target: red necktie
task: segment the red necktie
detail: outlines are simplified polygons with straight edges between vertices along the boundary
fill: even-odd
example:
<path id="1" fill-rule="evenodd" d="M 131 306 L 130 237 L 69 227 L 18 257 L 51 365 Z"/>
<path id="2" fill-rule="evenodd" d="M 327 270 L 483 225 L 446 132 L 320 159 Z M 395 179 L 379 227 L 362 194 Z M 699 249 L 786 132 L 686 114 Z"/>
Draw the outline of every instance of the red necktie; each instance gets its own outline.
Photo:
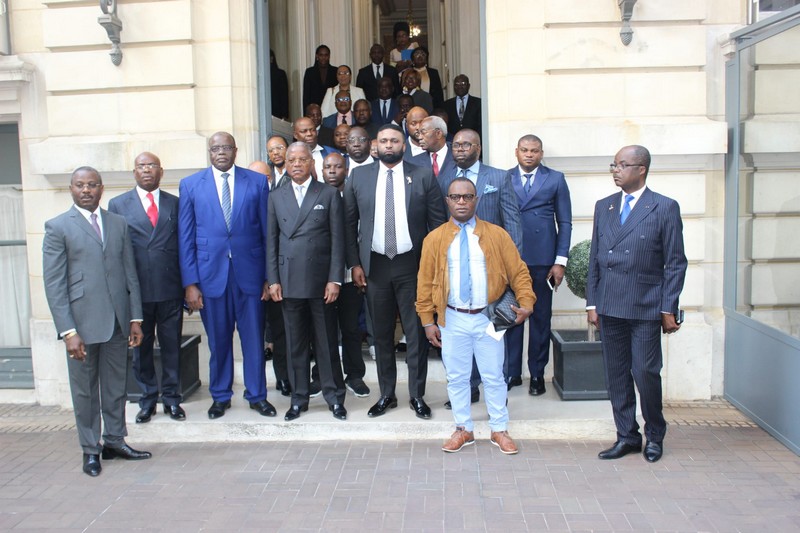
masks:
<path id="1" fill-rule="evenodd" d="M 435 152 L 431 154 L 432 162 L 432 166 L 433 172 L 435 177 L 438 177 L 439 171 L 439 166 L 437 160 L 437 156 L 439 155 Z"/>
<path id="2" fill-rule="evenodd" d="M 146 198 L 150 201 L 150 205 L 147 209 L 146 213 L 153 227 L 157 226 L 158 218 L 158 209 L 154 202 L 154 198 L 152 193 L 148 191 Z"/>

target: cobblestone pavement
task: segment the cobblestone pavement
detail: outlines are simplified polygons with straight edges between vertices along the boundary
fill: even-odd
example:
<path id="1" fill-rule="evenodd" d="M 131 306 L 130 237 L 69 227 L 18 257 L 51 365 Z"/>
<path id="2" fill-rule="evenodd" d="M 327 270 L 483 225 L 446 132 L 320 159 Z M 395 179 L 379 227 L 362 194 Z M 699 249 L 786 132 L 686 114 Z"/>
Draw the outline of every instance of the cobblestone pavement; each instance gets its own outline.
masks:
<path id="1" fill-rule="evenodd" d="M 0 406 L 0 530 L 123 531 L 477 531 L 627 531 L 800 532 L 800 459 L 723 401 L 667 405 L 664 411 L 671 423 L 662 461 L 651 465 L 635 454 L 616 461 L 599 461 L 595 454 L 610 443 L 589 441 L 520 441 L 520 455 L 506 456 L 484 439 L 456 454 L 443 454 L 440 441 L 367 442 L 358 441 L 239 444 L 219 443 L 179 443 L 143 445 L 155 455 L 149 462 L 104 461 L 100 478 L 90 478 L 81 472 L 81 457 L 69 410 L 35 406 Z"/>

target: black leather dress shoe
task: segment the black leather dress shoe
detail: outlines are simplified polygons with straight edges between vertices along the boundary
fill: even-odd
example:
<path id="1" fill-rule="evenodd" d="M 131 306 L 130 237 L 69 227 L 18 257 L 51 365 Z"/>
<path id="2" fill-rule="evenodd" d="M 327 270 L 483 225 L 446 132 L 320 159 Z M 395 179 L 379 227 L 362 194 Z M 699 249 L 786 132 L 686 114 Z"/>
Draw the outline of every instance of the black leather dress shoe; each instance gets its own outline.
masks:
<path id="1" fill-rule="evenodd" d="M 254 403 L 250 403 L 250 408 L 259 412 L 263 416 L 267 416 L 272 417 L 276 416 L 276 410 L 274 406 L 269 402 L 265 399 Z"/>
<path id="2" fill-rule="evenodd" d="M 273 359 L 273 352 L 271 348 L 267 347 L 265 347 L 264 352 L 264 356 L 266 361 L 269 361 Z"/>
<path id="3" fill-rule="evenodd" d="M 510 378 L 507 384 L 507 390 L 509 391 L 515 386 L 520 386 L 523 384 L 522 379 L 521 377 L 514 377 Z"/>
<path id="4" fill-rule="evenodd" d="M 347 411 L 344 406 L 345 405 L 339 404 L 336 404 L 328 406 L 334 417 L 340 420 L 346 420 L 347 415 Z"/>
<path id="5" fill-rule="evenodd" d="M 93 477 L 97 477 L 101 473 L 102 467 L 101 468 L 100 458 L 98 454 L 83 454 L 83 472 L 88 475 Z"/>
<path id="6" fill-rule="evenodd" d="M 301 412 L 304 412 L 308 410 L 308 405 L 301 406 L 297 405 L 292 405 L 285 415 L 284 418 L 285 421 L 291 421 L 296 419 L 300 416 Z"/>
<path id="7" fill-rule="evenodd" d="M 642 449 L 641 444 L 637 445 L 633 445 L 617 441 L 612 447 L 602 451 L 598 455 L 598 457 L 605 460 L 616 459 L 623 457 L 631 453 L 639 453 Z"/>
<path id="8" fill-rule="evenodd" d="M 471 389 L 471 393 L 470 402 L 472 404 L 477 403 L 480 399 L 480 389 Z M 451 402 L 448 400 L 449 401 L 445 402 L 444 406 L 447 410 L 451 410 L 452 408 Z"/>
<path id="9" fill-rule="evenodd" d="M 231 403 L 229 399 L 228 401 L 222 402 L 214 401 L 208 411 L 208 415 L 209 419 L 215 419 L 224 416 L 225 410 L 231 407 Z"/>
<path id="10" fill-rule="evenodd" d="M 150 421 L 152 417 L 156 412 L 156 405 L 146 408 L 142 408 L 136 416 L 135 421 L 137 423 L 146 423 Z"/>
<path id="11" fill-rule="evenodd" d="M 663 447 L 662 443 L 650 441 L 647 441 L 646 445 L 643 452 L 643 455 L 646 460 L 651 463 L 657 462 L 662 456 L 663 452 Z"/>
<path id="12" fill-rule="evenodd" d="M 395 351 L 398 352 L 406 352 L 407 350 L 407 343 L 403 342 L 398 342 L 395 346 Z"/>
<path id="13" fill-rule="evenodd" d="M 282 396 L 286 396 L 287 397 L 291 395 L 291 386 L 289 380 L 278 380 L 276 385 L 276 389 L 280 391 Z"/>
<path id="14" fill-rule="evenodd" d="M 102 459 L 107 460 L 118 458 L 129 460 L 143 460 L 151 458 L 152 454 L 147 451 L 139 451 L 132 448 L 128 444 L 124 444 L 119 447 L 114 447 L 104 446 L 102 450 Z"/>
<path id="15" fill-rule="evenodd" d="M 388 409 L 392 408 L 396 408 L 398 404 L 397 398 L 392 398 L 384 396 L 381 396 L 378 401 L 369 409 L 368 414 L 369 417 L 377 417 L 383 415 Z"/>
<path id="16" fill-rule="evenodd" d="M 425 419 L 431 419 L 431 409 L 426 403 L 423 398 L 412 398 L 409 402 L 411 408 L 415 413 L 418 418 Z"/>
<path id="17" fill-rule="evenodd" d="M 529 393 L 532 396 L 536 396 L 543 395 L 546 391 L 544 378 L 542 376 L 537 378 L 531 378 L 530 382 Z"/>
<path id="18" fill-rule="evenodd" d="M 163 409 L 165 414 L 169 414 L 170 418 L 174 420 L 180 421 L 184 421 L 186 418 L 186 414 L 183 408 L 179 405 L 169 405 L 171 406 L 164 405 Z"/>

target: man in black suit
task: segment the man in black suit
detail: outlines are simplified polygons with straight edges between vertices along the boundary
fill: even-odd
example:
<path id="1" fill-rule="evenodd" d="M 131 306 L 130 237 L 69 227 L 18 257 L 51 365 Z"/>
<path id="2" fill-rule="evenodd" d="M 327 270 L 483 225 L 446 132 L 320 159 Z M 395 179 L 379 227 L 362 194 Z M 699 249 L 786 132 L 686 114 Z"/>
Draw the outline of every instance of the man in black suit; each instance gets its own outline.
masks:
<path id="1" fill-rule="evenodd" d="M 353 108 L 354 125 L 362 128 L 368 132 L 368 136 L 372 139 L 376 138 L 379 126 L 372 122 L 371 109 L 370 103 L 366 99 L 361 99 L 356 101 Z"/>
<path id="2" fill-rule="evenodd" d="M 410 406 L 420 418 L 429 419 L 432 412 L 423 399 L 427 374 L 427 352 L 420 346 L 424 339 L 420 322 L 415 309 L 417 275 L 422 243 L 428 232 L 447 221 L 441 191 L 430 170 L 403 162 L 404 136 L 400 127 L 385 124 L 379 131 L 377 137 L 379 161 L 355 169 L 346 184 L 344 197 L 347 264 L 352 267 L 353 280 L 357 287 L 365 287 L 369 311 L 372 318 L 381 398 L 367 413 L 372 417 L 383 415 L 388 409 L 398 406 L 395 391 L 397 377 L 394 344 L 395 319 L 398 308 L 407 343 L 406 361 L 408 366 Z"/>
<path id="3" fill-rule="evenodd" d="M 444 102 L 444 109 L 448 116 L 448 130 L 453 136 L 462 129 L 471 129 L 477 131 L 482 137 L 482 122 L 481 99 L 469 94 L 470 85 L 468 77 L 463 74 L 456 76 L 454 83 L 454 91 L 457 96 Z"/>
<path id="4" fill-rule="evenodd" d="M 270 282 L 270 294 L 273 300 L 282 302 L 286 331 L 292 391 L 291 406 L 283 418 L 288 421 L 298 418 L 302 412 L 308 410 L 310 377 L 310 343 L 312 333 L 323 395 L 334 417 L 342 420 L 346 419 L 347 412 L 344 406 L 345 388 L 339 361 L 335 302 L 339 295 L 344 273 L 344 247 L 341 197 L 336 189 L 311 177 L 313 161 L 310 149 L 305 143 L 297 142 L 288 147 L 286 161 L 292 184 L 275 189 L 268 201 L 268 278 Z"/>
<path id="5" fill-rule="evenodd" d="M 329 146 L 333 146 L 333 129 L 322 124 L 323 118 L 320 104 L 312 103 L 305 108 L 304 116 L 311 119 L 317 132 L 317 141 L 322 145 Z M 299 141 L 303 139 L 295 139 Z"/>
<path id="6" fill-rule="evenodd" d="M 315 53 L 315 61 L 313 65 L 305 70 L 303 81 L 303 109 L 306 109 L 308 105 L 313 103 L 321 105 L 328 88 L 336 86 L 338 82 L 336 78 L 337 66 L 330 65 L 330 51 L 329 47 L 323 44 L 318 46 Z"/>
<path id="7" fill-rule="evenodd" d="M 639 392 L 641 408 L 645 423 L 644 431 L 647 441 L 643 454 L 648 462 L 657 462 L 663 454 L 663 440 L 667 429 L 662 410 L 662 389 L 660 373 L 662 367 L 661 332 L 669 334 L 679 330 L 678 305 L 687 267 L 682 234 L 682 222 L 678 202 L 647 189 L 646 180 L 651 162 L 650 154 L 646 147 L 634 145 L 621 148 L 610 167 L 615 184 L 623 190 L 596 202 L 586 292 L 588 321 L 600 330 L 608 391 L 617 431 L 617 440 L 612 447 L 599 453 L 599 459 L 616 459 L 633 452 L 642 451 L 642 438 L 636 418 L 636 398 L 634 383 Z"/>
<path id="8" fill-rule="evenodd" d="M 93 477 L 101 473 L 100 454 L 105 459 L 121 458 L 135 460 L 151 458 L 151 453 L 134 450 L 125 443 L 126 429 L 125 414 L 127 363 L 127 348 L 140 345 L 142 339 L 140 291 L 133 252 L 125 219 L 98 207 L 103 190 L 102 177 L 93 167 L 80 167 L 74 171 L 70 183 L 70 191 L 74 204 L 68 211 L 46 222 L 43 244 L 43 273 L 45 292 L 59 338 L 64 341 L 68 356 L 67 367 L 78 436 L 83 452 L 83 472 Z"/>
<path id="9" fill-rule="evenodd" d="M 400 89 L 399 84 L 399 79 L 397 71 L 393 66 L 384 63 L 385 50 L 383 46 L 377 43 L 372 45 L 370 52 L 371 63 L 358 70 L 355 86 L 362 88 L 368 101 L 372 101 L 378 98 L 379 88 L 379 83 L 382 78 L 386 77 L 393 82 L 393 93 L 398 93 Z"/>
<path id="10" fill-rule="evenodd" d="M 143 316 L 143 340 L 141 346 L 134 350 L 133 369 L 142 393 L 139 402 L 140 410 L 135 419 L 137 423 L 149 422 L 155 413 L 159 394 L 159 385 L 155 368 L 153 350 L 156 333 L 161 351 L 161 397 L 164 411 L 174 420 L 185 420 L 185 412 L 181 406 L 180 379 L 180 351 L 183 311 L 184 293 L 181 281 L 178 253 L 178 198 L 159 187 L 163 172 L 159 158 L 151 153 L 145 152 L 138 155 L 134 162 L 134 176 L 137 186 L 110 201 L 108 210 L 124 217 L 128 224 L 140 284 Z"/>
<path id="11" fill-rule="evenodd" d="M 412 65 L 420 77 L 420 88 L 431 95 L 433 108 L 439 108 L 443 105 L 444 99 L 444 94 L 441 79 L 438 70 L 428 66 L 428 52 L 426 47 L 419 47 L 412 52 Z M 423 81 L 427 76 L 427 83 Z"/>
<path id="12" fill-rule="evenodd" d="M 372 111 L 372 121 L 379 127 L 385 124 L 391 123 L 394 119 L 399 110 L 397 101 L 393 96 L 394 86 L 392 80 L 385 77 L 378 82 L 378 97 L 371 101 Z"/>
<path id="13" fill-rule="evenodd" d="M 418 72 L 413 69 L 406 69 L 402 75 L 402 82 L 403 92 L 412 97 L 415 106 L 422 107 L 430 115 L 433 111 L 433 100 L 430 94 L 420 88 L 420 77 Z"/>

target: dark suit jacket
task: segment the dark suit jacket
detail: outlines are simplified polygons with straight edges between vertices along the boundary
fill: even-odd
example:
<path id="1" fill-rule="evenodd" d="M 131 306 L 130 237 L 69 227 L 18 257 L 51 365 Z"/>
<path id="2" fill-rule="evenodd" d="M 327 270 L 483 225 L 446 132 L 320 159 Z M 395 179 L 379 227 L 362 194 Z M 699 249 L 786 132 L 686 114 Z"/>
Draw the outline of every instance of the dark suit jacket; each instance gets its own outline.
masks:
<path id="1" fill-rule="evenodd" d="M 377 98 L 371 101 L 372 111 L 372 122 L 379 126 L 386 124 L 392 123 L 394 116 L 398 113 L 398 108 L 396 98 L 391 98 L 387 111 L 387 117 L 384 121 L 382 114 L 381 100 Z"/>
<path id="2" fill-rule="evenodd" d="M 66 212 L 46 222 L 43 244 L 43 275 L 46 296 L 58 333 L 75 328 L 86 345 L 108 342 L 113 335 L 116 321 L 125 337 L 129 336 L 131 319 L 142 319 L 140 292 L 134 256 L 126 221 L 123 217 L 101 209 L 101 220 L 104 237 L 101 241 L 91 224 L 73 207 Z"/>
<path id="3" fill-rule="evenodd" d="M 523 247 L 522 258 L 529 266 L 553 266 L 556 256 L 568 257 L 572 230 L 572 218 L 570 193 L 563 173 L 551 169 L 543 165 L 539 165 L 530 194 L 526 195 L 518 165 L 509 170 L 509 176 L 519 203 L 523 232 Z"/>
<path id="4" fill-rule="evenodd" d="M 355 85 L 363 89 L 367 99 L 371 101 L 378 98 L 378 82 L 375 77 L 373 63 L 363 67 L 358 71 Z M 399 77 L 396 68 L 384 62 L 381 72 L 382 77 L 389 77 L 393 82 L 395 88 L 394 95 L 400 94 Z"/>
<path id="5" fill-rule="evenodd" d="M 595 306 L 598 314 L 624 319 L 661 320 L 661 313 L 676 313 L 687 267 L 682 234 L 682 222 L 678 202 L 645 188 L 624 225 L 620 225 L 620 209 L 622 194 L 618 192 L 597 202 L 595 207 L 591 250 L 586 292 L 588 306 Z"/>
<path id="6" fill-rule="evenodd" d="M 432 114 L 434 106 L 433 105 L 433 100 L 430 94 L 420 89 L 417 89 L 412 96 L 412 100 L 414 101 L 414 105 L 424 108 L 429 115 Z"/>
<path id="7" fill-rule="evenodd" d="M 141 300 L 146 303 L 182 299 L 184 295 L 183 286 L 181 282 L 178 252 L 178 198 L 162 189 L 159 193 L 159 217 L 155 229 L 148 218 L 136 189 L 135 188 L 110 200 L 109 211 L 124 217 L 127 222 L 132 243 L 141 292 Z"/>
<path id="8" fill-rule="evenodd" d="M 480 164 L 476 186 L 478 197 L 478 204 L 475 212 L 478 218 L 502 227 L 508 232 L 521 254 L 523 247 L 523 235 L 518 202 L 507 172 L 484 164 Z M 455 164 L 440 172 L 438 179 L 443 197 L 447 194 L 447 190 L 450 184 L 456 177 L 460 170 Z"/>
<path id="9" fill-rule="evenodd" d="M 333 65 L 329 65 L 327 71 L 326 79 L 322 80 L 320 72 L 317 66 L 313 65 L 305 70 L 303 81 L 303 112 L 310 103 L 316 103 L 321 105 L 328 88 L 336 86 L 337 84 L 336 74 L 338 67 Z"/>
<path id="10" fill-rule="evenodd" d="M 346 183 L 344 193 L 345 217 L 345 234 L 347 265 L 351 267 L 361 265 L 368 277 L 370 272 L 370 259 L 374 226 L 374 215 L 376 208 L 376 193 L 377 179 L 380 163 L 376 161 L 371 164 L 355 168 Z M 447 219 L 441 192 L 430 170 L 403 162 L 406 211 L 413 252 L 418 263 L 423 241 L 429 231 L 444 223 Z"/>
<path id="11" fill-rule="evenodd" d="M 464 112 L 464 117 L 462 121 L 459 121 L 457 106 L 457 97 L 451 98 L 444 102 L 443 107 L 448 116 L 448 133 L 453 135 L 462 129 L 466 128 L 476 130 L 482 137 L 482 122 L 481 99 L 470 94 Z"/>
<path id="12" fill-rule="evenodd" d="M 271 97 L 272 115 L 283 119 L 288 120 L 289 116 L 289 93 L 288 78 L 285 71 L 272 65 L 271 68 L 270 78 L 271 84 Z"/>
<path id="13" fill-rule="evenodd" d="M 322 124 L 318 130 L 318 136 L 317 140 L 318 144 L 328 146 L 333 145 L 334 140 L 333 137 L 333 129 L 332 129 Z"/>
<path id="14" fill-rule="evenodd" d="M 266 276 L 266 252 L 268 183 L 264 175 L 236 166 L 234 180 L 231 231 L 227 229 L 211 167 L 204 169 L 181 180 L 179 188 L 179 252 L 182 281 L 184 285 L 197 284 L 205 296 L 220 297 L 227 286 L 229 266 L 233 268 L 237 283 L 244 292 L 251 295 L 261 295 Z"/>
<path id="15" fill-rule="evenodd" d="M 329 115 L 323 119 L 322 126 L 333 130 L 338 126 L 338 112 L 333 114 Z M 352 126 L 354 122 L 354 118 L 352 112 L 349 124 Z"/>
<path id="16" fill-rule="evenodd" d="M 450 172 L 456 165 L 453 159 L 452 152 L 451 143 L 447 142 L 448 150 L 443 160 L 437 162 L 439 166 L 439 175 L 446 174 Z M 413 164 L 433 169 L 433 167 L 430 153 L 426 151 L 426 152 L 408 158 L 407 161 Z M 446 188 L 442 194 L 446 196 Z"/>
<path id="17" fill-rule="evenodd" d="M 428 94 L 432 97 L 433 108 L 442 108 L 444 101 L 444 94 L 441 79 L 438 70 L 428 66 L 427 69 L 430 81 Z"/>
<path id="18" fill-rule="evenodd" d="M 288 184 L 274 191 L 269 199 L 268 248 L 268 276 L 271 283 L 280 283 L 285 298 L 322 298 L 328 281 L 342 283 L 344 270 L 344 222 L 340 195 L 337 189 L 311 178 L 302 206 L 298 207 L 295 194 L 294 183 Z"/>

